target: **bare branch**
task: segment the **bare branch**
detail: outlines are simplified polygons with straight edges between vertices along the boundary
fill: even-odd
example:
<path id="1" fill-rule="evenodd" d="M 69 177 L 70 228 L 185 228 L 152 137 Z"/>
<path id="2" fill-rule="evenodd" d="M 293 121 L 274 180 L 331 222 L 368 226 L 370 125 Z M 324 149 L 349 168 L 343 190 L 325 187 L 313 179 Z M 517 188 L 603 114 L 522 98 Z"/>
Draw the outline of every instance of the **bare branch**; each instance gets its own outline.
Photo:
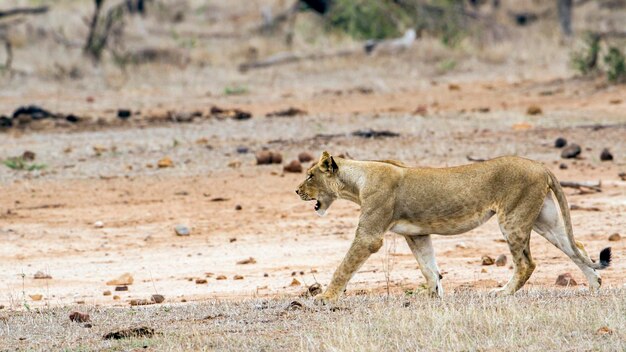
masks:
<path id="1" fill-rule="evenodd" d="M 17 8 L 5 10 L 0 10 L 0 18 L 19 15 L 32 15 L 43 14 L 47 12 L 49 8 L 47 7 L 49 6 L 40 6 L 42 7 L 24 8 Z"/>

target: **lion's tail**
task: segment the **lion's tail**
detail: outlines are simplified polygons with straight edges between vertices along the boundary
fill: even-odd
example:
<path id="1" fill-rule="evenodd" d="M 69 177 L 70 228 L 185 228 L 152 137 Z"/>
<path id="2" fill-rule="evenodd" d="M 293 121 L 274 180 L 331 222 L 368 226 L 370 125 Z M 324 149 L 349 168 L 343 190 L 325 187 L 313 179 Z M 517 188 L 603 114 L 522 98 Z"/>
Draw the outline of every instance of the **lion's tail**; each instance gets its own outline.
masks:
<path id="1" fill-rule="evenodd" d="M 549 187 L 552 191 L 557 199 L 564 222 L 569 244 L 571 246 L 571 250 L 583 263 L 591 268 L 600 270 L 609 267 L 611 260 L 611 247 L 604 248 L 600 253 L 599 258 L 599 264 L 592 261 L 586 256 L 582 255 L 577 246 L 573 235 L 573 231 L 568 204 L 559 182 L 551 171 L 546 170 L 549 177 L 548 183 Z"/>

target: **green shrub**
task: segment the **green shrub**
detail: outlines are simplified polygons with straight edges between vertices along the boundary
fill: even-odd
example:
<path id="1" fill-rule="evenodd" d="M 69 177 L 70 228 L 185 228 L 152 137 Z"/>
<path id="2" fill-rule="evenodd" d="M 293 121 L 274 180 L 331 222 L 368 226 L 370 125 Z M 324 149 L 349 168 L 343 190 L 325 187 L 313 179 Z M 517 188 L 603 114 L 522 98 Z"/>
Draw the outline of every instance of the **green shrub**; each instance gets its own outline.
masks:
<path id="1" fill-rule="evenodd" d="M 575 52 L 571 55 L 571 63 L 574 69 L 583 75 L 587 75 L 597 70 L 598 64 L 598 57 L 600 50 L 600 36 L 590 33 L 588 33 L 585 38 L 585 46 L 582 50 Z"/>
<path id="2" fill-rule="evenodd" d="M 336 0 L 333 5 L 328 15 L 328 19 L 329 23 L 332 27 L 340 29 L 356 39 L 380 39 L 396 37 L 400 36 L 402 27 L 408 22 L 408 18 L 404 10 L 393 1 L 389 0 Z"/>
<path id="3" fill-rule="evenodd" d="M 13 157 L 5 160 L 3 162 L 4 165 L 14 170 L 25 170 L 29 171 L 45 169 L 46 165 L 44 164 L 40 164 L 34 163 L 30 164 L 25 161 L 22 157 Z"/>
<path id="4" fill-rule="evenodd" d="M 613 83 L 618 83 L 626 81 L 626 63 L 624 55 L 620 50 L 614 47 L 610 47 L 608 53 L 604 57 L 604 63 L 606 64 L 607 76 L 608 80 Z"/>

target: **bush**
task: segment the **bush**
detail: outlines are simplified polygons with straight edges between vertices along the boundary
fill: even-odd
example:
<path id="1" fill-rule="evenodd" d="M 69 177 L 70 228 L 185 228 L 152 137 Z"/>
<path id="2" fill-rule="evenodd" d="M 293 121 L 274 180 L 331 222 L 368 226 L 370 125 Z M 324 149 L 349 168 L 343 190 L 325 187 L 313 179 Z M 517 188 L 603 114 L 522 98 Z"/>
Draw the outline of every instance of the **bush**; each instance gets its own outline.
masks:
<path id="1" fill-rule="evenodd" d="M 626 82 L 626 63 L 624 55 L 620 50 L 614 47 L 610 47 L 608 53 L 604 57 L 604 62 L 607 67 L 607 77 L 610 82 L 615 83 Z"/>
<path id="2" fill-rule="evenodd" d="M 344 31 L 351 36 L 357 39 L 382 39 L 400 36 L 402 26 L 408 22 L 408 18 L 403 10 L 394 1 L 386 0 L 336 0 L 328 15 L 329 24 L 334 27 Z"/>
<path id="3" fill-rule="evenodd" d="M 587 75 L 597 70 L 598 64 L 598 57 L 600 50 L 600 36 L 590 33 L 588 33 L 585 38 L 585 47 L 580 51 L 573 53 L 571 57 L 571 63 L 574 68 L 583 75 Z"/>

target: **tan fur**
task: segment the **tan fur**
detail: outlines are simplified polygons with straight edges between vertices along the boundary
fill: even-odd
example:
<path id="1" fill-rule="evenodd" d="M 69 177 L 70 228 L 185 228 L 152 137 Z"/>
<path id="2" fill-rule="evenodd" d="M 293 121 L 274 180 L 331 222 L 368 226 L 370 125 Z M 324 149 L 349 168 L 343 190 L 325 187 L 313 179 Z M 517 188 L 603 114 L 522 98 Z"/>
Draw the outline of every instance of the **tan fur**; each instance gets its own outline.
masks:
<path id="1" fill-rule="evenodd" d="M 586 254 L 579 251 L 572 237 L 569 210 L 562 191 L 554 175 L 540 163 L 519 157 L 502 157 L 480 163 L 447 168 L 410 168 L 397 161 L 360 161 L 335 158 L 324 152 L 318 163 L 307 170 L 307 178 L 295 191 L 304 200 L 317 200 L 319 205 L 318 213 L 323 215 L 335 199 L 342 198 L 361 205 L 361 214 L 353 243 L 341 264 L 337 269 L 327 290 L 316 298 L 317 302 L 335 301 L 343 291 L 352 276 L 370 255 L 381 248 L 385 232 L 392 231 L 404 236 L 413 252 L 428 283 L 432 295 L 440 297 L 443 292 L 430 238 L 430 234 L 453 235 L 469 231 L 496 215 L 512 254 L 515 270 L 510 281 L 495 293 L 512 294 L 523 286 L 535 268 L 529 245 L 530 233 L 534 229 L 566 253 L 583 271 L 590 281 L 590 287 L 598 288 L 600 280 L 595 270 L 608 266 L 593 263 Z M 558 209 L 550 192 L 554 194 L 558 202 Z M 560 218 L 557 209 L 563 214 Z"/>

